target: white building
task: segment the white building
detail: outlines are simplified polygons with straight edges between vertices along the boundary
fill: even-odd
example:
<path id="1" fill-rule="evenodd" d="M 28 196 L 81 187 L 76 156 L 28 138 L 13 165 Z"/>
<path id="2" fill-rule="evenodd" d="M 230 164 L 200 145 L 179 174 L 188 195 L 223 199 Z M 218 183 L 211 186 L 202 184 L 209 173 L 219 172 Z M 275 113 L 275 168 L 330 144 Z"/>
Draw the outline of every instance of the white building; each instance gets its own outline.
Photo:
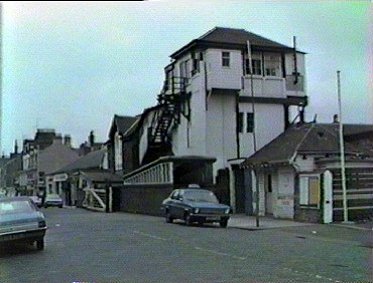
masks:
<path id="1" fill-rule="evenodd" d="M 243 30 L 217 27 L 179 49 L 171 55 L 172 62 L 165 69 L 165 84 L 158 99 L 160 106 L 149 112 L 143 117 L 139 140 L 139 163 L 144 165 L 163 155 L 215 157 L 217 161 L 213 164 L 213 176 L 217 183 L 223 180 L 229 180 L 229 202 L 237 212 L 243 212 L 244 192 L 243 171 L 237 167 L 244 159 L 254 153 L 254 131 L 257 151 L 282 133 L 289 125 L 295 110 L 299 110 L 299 118 L 303 119 L 307 99 L 305 85 L 305 54 L 292 48 Z M 252 59 L 252 75 L 250 72 L 249 53 Z M 250 44 L 250 52 L 248 52 L 248 40 Z"/>

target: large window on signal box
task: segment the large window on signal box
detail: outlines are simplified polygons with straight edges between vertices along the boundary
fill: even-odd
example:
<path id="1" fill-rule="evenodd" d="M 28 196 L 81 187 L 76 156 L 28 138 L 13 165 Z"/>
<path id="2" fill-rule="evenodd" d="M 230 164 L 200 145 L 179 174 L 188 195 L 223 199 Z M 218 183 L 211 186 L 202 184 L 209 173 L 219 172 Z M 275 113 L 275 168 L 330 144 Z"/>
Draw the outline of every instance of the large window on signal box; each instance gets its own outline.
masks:
<path id="1" fill-rule="evenodd" d="M 279 54 L 265 54 L 264 52 L 264 75 L 267 76 L 280 77 L 282 76 L 281 65 L 281 58 Z"/>

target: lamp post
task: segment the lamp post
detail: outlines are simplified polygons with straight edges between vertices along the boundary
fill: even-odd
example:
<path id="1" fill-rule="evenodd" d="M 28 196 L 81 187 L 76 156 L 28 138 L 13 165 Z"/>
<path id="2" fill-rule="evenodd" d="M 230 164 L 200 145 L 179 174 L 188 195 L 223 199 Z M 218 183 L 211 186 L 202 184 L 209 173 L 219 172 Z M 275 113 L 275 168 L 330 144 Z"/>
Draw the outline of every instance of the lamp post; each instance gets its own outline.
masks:
<path id="1" fill-rule="evenodd" d="M 340 151 L 341 173 L 342 181 L 343 203 L 343 211 L 344 221 L 342 222 L 348 222 L 348 218 L 347 197 L 346 181 L 345 168 L 345 164 L 344 145 L 343 134 L 342 113 L 341 95 L 340 76 L 340 71 L 337 71 L 337 76 L 338 96 L 339 118 L 339 135 Z"/>

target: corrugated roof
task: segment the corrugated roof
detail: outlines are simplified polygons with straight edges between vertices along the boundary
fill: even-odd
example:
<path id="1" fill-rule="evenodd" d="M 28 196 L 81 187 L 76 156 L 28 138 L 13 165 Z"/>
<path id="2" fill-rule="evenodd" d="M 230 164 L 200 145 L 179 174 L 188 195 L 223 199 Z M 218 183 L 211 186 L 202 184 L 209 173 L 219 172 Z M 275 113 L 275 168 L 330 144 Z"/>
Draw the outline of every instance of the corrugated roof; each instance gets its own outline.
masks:
<path id="1" fill-rule="evenodd" d="M 313 153 L 328 154 L 339 153 L 340 149 L 339 148 L 338 124 L 324 124 L 307 123 L 299 125 L 294 125 L 281 134 L 271 142 L 244 161 L 243 165 L 248 165 L 254 163 L 258 163 L 267 162 L 271 163 L 282 162 L 289 162 L 292 157 L 297 153 Z M 345 154 L 361 154 L 369 156 L 371 155 L 370 150 L 361 145 L 352 144 L 345 142 Z M 348 127 L 353 127 L 350 123 Z M 358 127 L 361 125 L 353 125 Z"/>

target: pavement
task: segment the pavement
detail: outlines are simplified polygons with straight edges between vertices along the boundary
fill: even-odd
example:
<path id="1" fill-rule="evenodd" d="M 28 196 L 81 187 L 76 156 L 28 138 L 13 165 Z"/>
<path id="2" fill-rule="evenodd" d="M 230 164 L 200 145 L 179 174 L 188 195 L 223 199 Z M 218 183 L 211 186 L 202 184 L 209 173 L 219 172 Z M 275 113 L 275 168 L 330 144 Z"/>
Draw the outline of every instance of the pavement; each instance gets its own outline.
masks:
<path id="1" fill-rule="evenodd" d="M 256 226 L 256 216 L 248 216 L 244 214 L 233 214 L 228 223 L 228 227 L 249 230 L 260 230 L 280 228 L 295 227 L 317 225 L 320 223 L 309 223 L 293 221 L 294 220 L 278 219 L 267 216 L 263 216 L 259 217 L 259 227 Z M 373 221 L 367 222 L 352 222 L 348 223 L 338 222 L 328 225 L 332 225 L 336 227 L 340 227 L 360 230 L 364 230 L 373 231 Z"/>

